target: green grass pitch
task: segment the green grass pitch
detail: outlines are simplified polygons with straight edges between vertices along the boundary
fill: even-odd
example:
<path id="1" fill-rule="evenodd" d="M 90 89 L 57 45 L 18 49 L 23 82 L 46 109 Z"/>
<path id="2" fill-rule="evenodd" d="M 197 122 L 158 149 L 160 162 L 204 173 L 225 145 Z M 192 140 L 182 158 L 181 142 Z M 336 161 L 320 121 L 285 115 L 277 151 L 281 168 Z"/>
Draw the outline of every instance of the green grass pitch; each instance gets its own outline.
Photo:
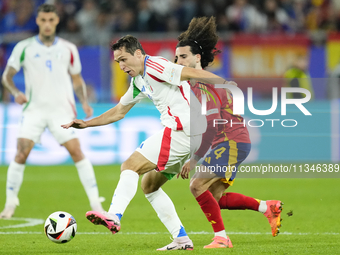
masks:
<path id="1" fill-rule="evenodd" d="M 17 208 L 15 216 L 19 220 L 0 220 L 0 254 L 137 254 L 160 254 L 155 250 L 171 242 L 169 235 L 139 188 L 137 194 L 128 207 L 122 219 L 122 228 L 120 233 L 113 235 L 103 226 L 96 226 L 87 221 L 84 215 L 90 208 L 84 191 L 79 180 L 74 166 L 26 166 L 25 177 L 19 196 L 21 205 Z M 203 246 L 210 243 L 213 233 L 212 229 L 189 190 L 189 181 L 175 179 L 165 184 L 164 189 L 173 200 L 181 220 L 194 243 L 194 251 L 171 251 L 162 253 L 219 254 L 340 254 L 340 222 L 339 218 L 340 206 L 340 179 L 310 178 L 301 179 L 291 178 L 238 178 L 228 191 L 237 192 L 260 199 L 281 199 L 284 203 L 282 216 L 283 220 L 280 234 L 275 238 L 271 236 L 270 227 L 266 219 L 261 213 L 250 211 L 231 211 L 223 210 L 222 214 L 227 231 L 234 245 L 232 249 L 204 250 Z M 67 211 L 74 216 L 78 225 L 78 230 L 74 240 L 65 244 L 56 244 L 49 241 L 43 232 L 43 224 L 32 226 L 27 226 L 27 222 L 22 218 L 29 218 L 45 220 L 50 213 L 60 210 Z M 106 197 L 103 208 L 108 209 L 115 188 L 119 177 L 119 166 L 95 166 L 100 195 Z M 2 210 L 5 200 L 5 191 L 7 167 L 0 167 L 0 205 Z M 292 210 L 294 215 L 289 217 L 287 213 Z M 20 228 L 19 224 L 26 224 Z"/>

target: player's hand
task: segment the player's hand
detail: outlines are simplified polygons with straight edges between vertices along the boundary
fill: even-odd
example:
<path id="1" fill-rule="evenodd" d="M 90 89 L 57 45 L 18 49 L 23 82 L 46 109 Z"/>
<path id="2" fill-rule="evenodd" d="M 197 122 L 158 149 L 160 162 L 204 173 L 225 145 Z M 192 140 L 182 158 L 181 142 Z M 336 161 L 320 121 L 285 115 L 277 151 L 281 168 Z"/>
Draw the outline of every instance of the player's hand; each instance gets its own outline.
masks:
<path id="1" fill-rule="evenodd" d="M 93 109 L 88 103 L 84 103 L 83 105 L 82 103 L 82 107 L 86 115 L 86 118 L 88 118 L 92 116 L 93 114 Z"/>
<path id="2" fill-rule="evenodd" d="M 192 158 L 184 164 L 180 173 L 176 175 L 178 179 L 180 175 L 182 178 L 183 179 L 188 179 L 189 177 L 189 175 L 190 171 L 194 169 L 197 163 L 198 162 L 194 159 Z"/>
<path id="3" fill-rule="evenodd" d="M 85 123 L 83 120 L 76 119 L 71 122 L 67 124 L 61 125 L 61 127 L 64 127 L 62 128 L 67 129 L 71 127 L 78 129 L 82 129 L 87 127 L 86 121 Z"/>
<path id="4" fill-rule="evenodd" d="M 190 160 L 184 164 L 180 173 L 178 175 L 177 173 L 177 177 L 178 179 L 180 175 L 182 178 L 183 179 L 187 179 L 189 178 L 190 168 Z"/>
<path id="5" fill-rule="evenodd" d="M 15 102 L 21 105 L 28 102 L 28 101 L 24 93 L 20 92 L 19 92 L 14 96 L 15 98 Z"/>
<path id="6" fill-rule="evenodd" d="M 230 81 L 226 84 L 231 85 L 233 85 L 237 87 L 239 85 L 237 83 L 233 81 Z"/>
<path id="7" fill-rule="evenodd" d="M 237 87 L 239 85 L 237 83 L 233 81 L 230 81 L 225 84 L 229 85 L 233 85 Z M 232 94 L 232 92 L 227 88 L 224 89 L 230 94 Z"/>

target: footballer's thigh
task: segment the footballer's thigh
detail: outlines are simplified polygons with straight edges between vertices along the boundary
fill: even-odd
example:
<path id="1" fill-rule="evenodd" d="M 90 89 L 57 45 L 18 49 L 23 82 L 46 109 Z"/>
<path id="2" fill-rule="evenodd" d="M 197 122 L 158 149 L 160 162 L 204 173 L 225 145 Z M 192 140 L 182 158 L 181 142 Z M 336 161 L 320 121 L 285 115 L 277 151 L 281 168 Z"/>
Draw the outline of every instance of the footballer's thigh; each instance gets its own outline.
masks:
<path id="1" fill-rule="evenodd" d="M 15 158 L 15 161 L 20 164 L 24 164 L 35 143 L 40 143 L 40 139 L 41 135 L 44 131 L 46 126 L 46 121 L 43 114 L 37 111 L 29 112 L 24 112 L 21 117 L 19 124 L 18 136 L 17 143 L 17 150 Z"/>
<path id="2" fill-rule="evenodd" d="M 238 167 L 244 160 L 248 155 L 250 151 L 250 144 L 244 143 L 237 143 L 232 140 L 228 140 L 230 141 L 223 142 L 219 144 L 213 149 L 210 152 L 206 157 L 202 164 L 196 172 L 190 184 L 190 188 L 192 193 L 196 197 L 204 192 L 209 189 L 212 193 L 215 199 L 218 201 L 227 187 L 232 186 L 235 179 Z"/>
<path id="3" fill-rule="evenodd" d="M 47 122 L 47 126 L 49 130 L 54 137 L 60 145 L 62 145 L 67 149 L 71 156 L 74 162 L 77 162 L 83 159 L 84 157 L 83 153 L 82 153 L 79 140 L 74 129 L 62 129 L 61 124 L 73 121 L 73 114 L 59 111 L 48 117 Z"/>
<path id="4" fill-rule="evenodd" d="M 25 145 L 29 142 L 24 140 L 30 140 L 34 142 L 32 143 L 40 143 L 40 139 L 41 135 L 44 131 L 47 125 L 47 122 L 45 116 L 41 113 L 37 111 L 31 111 L 29 112 L 25 112 L 22 114 L 20 122 L 19 121 L 18 139 L 25 139 L 23 140 L 22 140 L 22 144 L 25 148 L 26 146 Z M 23 148 L 22 146 L 19 148 Z"/>
<path id="5" fill-rule="evenodd" d="M 121 166 L 121 171 L 130 170 L 131 170 L 141 175 L 150 171 L 156 168 L 156 165 L 150 161 L 139 152 L 137 151 L 135 151 Z"/>
<path id="6" fill-rule="evenodd" d="M 167 127 L 166 127 L 150 137 L 142 143 L 136 151 L 143 155 L 148 161 L 152 162 L 154 167 L 151 170 L 155 169 L 156 171 L 164 173 L 170 177 L 170 175 L 174 175 L 180 172 L 182 166 L 188 158 L 189 159 L 193 150 L 191 150 L 191 137 L 189 137 L 182 131 L 174 131 Z M 199 139 L 193 139 L 197 141 L 198 146 Z"/>

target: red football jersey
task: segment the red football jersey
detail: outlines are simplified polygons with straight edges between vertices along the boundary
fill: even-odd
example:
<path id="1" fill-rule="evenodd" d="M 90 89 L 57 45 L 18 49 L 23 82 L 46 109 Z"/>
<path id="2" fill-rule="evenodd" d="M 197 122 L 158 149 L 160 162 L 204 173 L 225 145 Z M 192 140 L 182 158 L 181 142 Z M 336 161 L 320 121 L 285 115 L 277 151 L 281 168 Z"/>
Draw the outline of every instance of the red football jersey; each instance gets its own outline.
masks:
<path id="1" fill-rule="evenodd" d="M 232 140 L 238 143 L 251 143 L 246 125 L 244 119 L 239 115 L 233 115 L 233 96 L 224 89 L 220 88 L 214 88 L 214 86 L 210 84 L 205 84 L 198 81 L 192 89 L 194 93 L 202 104 L 202 94 L 205 94 L 207 98 L 207 113 L 206 115 L 208 123 L 208 127 L 206 133 L 215 134 L 212 141 L 208 147 L 207 146 L 208 140 L 203 138 L 202 144 L 200 149 L 195 154 L 201 157 L 203 157 L 207 150 L 208 150 L 211 144 L 213 148 L 218 144 L 222 142 Z M 215 122 L 215 127 L 213 127 L 213 122 L 217 119 L 224 121 L 218 121 L 219 123 L 226 122 L 226 124 L 217 124 Z M 212 138 L 208 139 L 211 140 Z"/>

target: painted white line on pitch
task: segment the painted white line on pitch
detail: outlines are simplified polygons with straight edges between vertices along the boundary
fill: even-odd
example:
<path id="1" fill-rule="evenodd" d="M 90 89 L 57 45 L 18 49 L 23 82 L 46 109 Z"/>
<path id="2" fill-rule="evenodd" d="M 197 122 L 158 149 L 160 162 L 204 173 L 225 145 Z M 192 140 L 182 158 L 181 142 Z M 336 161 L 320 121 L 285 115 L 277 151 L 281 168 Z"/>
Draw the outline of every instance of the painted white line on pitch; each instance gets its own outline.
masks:
<path id="1" fill-rule="evenodd" d="M 18 231 L 14 232 L 0 232 L 0 234 L 5 235 L 9 235 L 16 234 L 14 235 L 27 234 L 44 234 L 44 232 L 38 232 L 22 231 Z"/>
<path id="2" fill-rule="evenodd" d="M 340 233 L 331 232 L 315 233 L 304 233 L 284 232 L 280 232 L 279 236 L 280 235 L 332 235 L 340 235 Z M 123 235 L 167 235 L 170 233 L 166 232 L 121 232 L 118 234 Z M 227 232 L 228 235 L 271 235 L 271 232 Z M 22 231 L 16 231 L 12 232 L 0 232 L 0 234 L 8 235 L 13 234 L 44 234 L 44 232 Z M 80 235 L 113 235 L 109 232 L 78 232 L 75 234 Z M 188 232 L 188 235 L 208 235 L 214 234 L 211 232 L 202 231 L 198 232 Z"/>
<path id="3" fill-rule="evenodd" d="M 14 218 L 7 219 L 3 219 L 1 220 L 10 221 L 26 221 L 26 223 L 17 224 L 13 225 L 4 226 L 0 226 L 0 229 L 16 228 L 29 227 L 39 225 L 44 223 L 44 221 L 43 219 L 25 218 L 20 218 L 12 217 Z"/>

